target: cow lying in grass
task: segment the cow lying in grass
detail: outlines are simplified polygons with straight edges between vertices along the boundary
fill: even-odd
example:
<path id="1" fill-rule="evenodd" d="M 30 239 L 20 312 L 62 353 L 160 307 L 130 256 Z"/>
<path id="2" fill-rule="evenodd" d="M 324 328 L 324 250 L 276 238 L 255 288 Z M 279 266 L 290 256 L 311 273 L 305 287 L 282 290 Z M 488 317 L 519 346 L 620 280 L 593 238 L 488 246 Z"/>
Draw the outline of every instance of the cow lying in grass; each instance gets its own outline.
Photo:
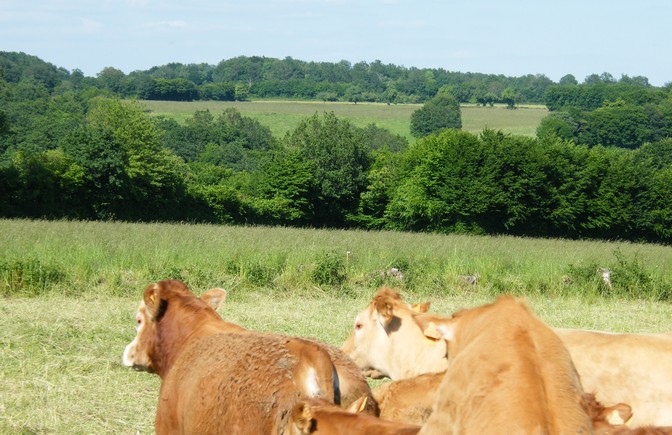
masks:
<path id="1" fill-rule="evenodd" d="M 124 349 L 123 365 L 157 374 L 162 379 L 155 421 L 156 434 L 190 433 L 195 434 L 223 433 L 234 434 L 278 434 L 283 432 L 293 405 L 301 398 L 317 397 L 330 402 L 337 401 L 335 368 L 327 351 L 316 343 L 296 338 L 251 332 L 225 321 L 204 301 L 191 294 L 186 286 L 179 281 L 168 280 L 149 285 L 146 289 L 136 317 L 137 337 Z"/>
<path id="2" fill-rule="evenodd" d="M 600 403 L 611 404 L 625 403 L 632 407 L 631 426 L 672 426 L 672 334 L 615 334 L 603 332 L 560 328 L 553 328 L 554 332 L 559 336 L 568 350 L 579 374 L 585 392 L 595 392 Z M 414 312 L 393 289 L 383 288 L 374 297 L 370 304 L 356 316 L 354 329 L 342 347 L 363 370 L 376 370 L 396 380 L 412 377 L 425 373 L 439 372 L 446 369 L 448 362 L 444 341 L 426 337 L 413 321 Z"/>

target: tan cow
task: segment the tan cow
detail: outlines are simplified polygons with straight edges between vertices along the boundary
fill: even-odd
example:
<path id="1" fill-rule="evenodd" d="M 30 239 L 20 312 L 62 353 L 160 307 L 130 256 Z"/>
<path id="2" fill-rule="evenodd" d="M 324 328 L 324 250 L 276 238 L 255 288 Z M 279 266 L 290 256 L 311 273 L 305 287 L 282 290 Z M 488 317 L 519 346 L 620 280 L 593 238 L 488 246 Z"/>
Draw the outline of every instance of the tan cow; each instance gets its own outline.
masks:
<path id="1" fill-rule="evenodd" d="M 410 378 L 387 382 L 373 389 L 372 394 L 379 408 L 379 417 L 386 420 L 421 425 L 428 419 L 432 411 L 432 406 L 445 372 L 427 373 Z"/>
<path id="2" fill-rule="evenodd" d="M 441 372 L 447 369 L 446 346 L 444 341 L 424 337 L 411 318 L 418 313 L 393 290 L 385 287 L 378 291 L 367 308 L 356 316 L 354 329 L 344 344 L 342 348 L 362 370 L 373 369 L 394 380 L 407 378 L 430 372 Z"/>
<path id="3" fill-rule="evenodd" d="M 366 407 L 366 396 L 361 400 L 352 403 L 358 405 L 358 409 L 351 409 L 346 410 L 321 399 L 304 399 L 298 402 L 292 410 L 287 430 L 288 435 L 413 435 L 418 433 L 420 426 L 387 421 L 373 416 L 359 413 Z"/>
<path id="4" fill-rule="evenodd" d="M 568 351 L 554 332 L 530 312 L 525 303 L 512 297 L 505 296 L 497 299 L 494 303 L 457 312 L 451 318 L 424 314 L 413 317 L 426 335 L 444 339 L 448 342 L 449 365 L 438 392 L 432 413 L 419 433 L 423 434 L 483 434 L 490 433 L 513 434 L 592 434 L 592 428 L 579 378 Z"/>
<path id="5" fill-rule="evenodd" d="M 629 426 L 634 427 L 647 425 L 662 426 L 672 426 L 672 334 L 616 334 L 604 332 L 575 329 L 556 328 L 555 331 L 566 345 L 581 376 L 582 383 L 586 391 L 594 391 L 598 400 L 603 403 L 626 403 L 632 408 L 633 416 Z"/>
<path id="6" fill-rule="evenodd" d="M 188 433 L 209 434 L 219 433 L 240 434 L 279 434 L 284 430 L 292 407 L 301 397 L 317 397 L 331 401 L 335 400 L 334 377 L 335 369 L 327 352 L 320 346 L 302 339 L 250 332 L 224 321 L 207 303 L 191 294 L 183 283 L 171 279 L 147 286 L 136 317 L 137 337 L 124 349 L 123 365 L 158 374 L 162 379 L 155 421 L 156 434 Z"/>
<path id="7" fill-rule="evenodd" d="M 672 334 L 614 334 L 605 332 L 556 328 L 554 330 L 568 349 L 580 376 L 585 392 L 596 392 L 598 401 L 605 404 L 626 403 L 632 407 L 633 416 L 630 425 L 635 426 L 672 426 Z M 447 366 L 446 356 L 435 351 L 436 346 L 410 321 L 414 313 L 395 291 L 383 287 L 364 310 L 358 314 L 355 327 L 342 347 L 363 370 L 377 369 L 385 372 L 390 366 L 394 367 L 391 378 L 411 377 L 422 373 L 435 372 L 442 366 Z M 410 358 L 393 354 L 397 349 L 407 355 L 423 355 L 424 359 L 415 364 Z M 394 330 L 385 331 L 380 325 L 388 320 L 399 326 Z M 382 299 L 395 302 L 380 303 Z"/>

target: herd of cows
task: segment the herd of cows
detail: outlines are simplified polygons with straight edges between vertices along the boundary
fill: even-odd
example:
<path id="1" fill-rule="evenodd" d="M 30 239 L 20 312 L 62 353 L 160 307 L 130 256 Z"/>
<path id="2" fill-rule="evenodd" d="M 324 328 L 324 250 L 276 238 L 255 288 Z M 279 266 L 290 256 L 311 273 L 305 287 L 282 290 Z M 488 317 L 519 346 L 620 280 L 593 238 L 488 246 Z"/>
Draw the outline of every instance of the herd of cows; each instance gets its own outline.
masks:
<path id="1" fill-rule="evenodd" d="M 390 288 L 381 288 L 368 306 L 356 316 L 353 331 L 340 349 L 313 339 L 249 330 L 221 318 L 217 312 L 227 293 L 221 289 L 212 289 L 197 297 L 179 280 L 164 280 L 147 286 L 136 316 L 136 336 L 123 352 L 123 365 L 157 374 L 161 379 L 155 422 L 156 434 L 379 434 L 672 434 L 672 334 L 616 334 L 594 331 L 550 328 L 532 313 L 523 301 L 509 296 L 502 296 L 492 303 L 445 316 L 429 313 L 429 303 L 410 305 Z M 388 377 L 392 380 L 371 390 L 365 377 Z"/>

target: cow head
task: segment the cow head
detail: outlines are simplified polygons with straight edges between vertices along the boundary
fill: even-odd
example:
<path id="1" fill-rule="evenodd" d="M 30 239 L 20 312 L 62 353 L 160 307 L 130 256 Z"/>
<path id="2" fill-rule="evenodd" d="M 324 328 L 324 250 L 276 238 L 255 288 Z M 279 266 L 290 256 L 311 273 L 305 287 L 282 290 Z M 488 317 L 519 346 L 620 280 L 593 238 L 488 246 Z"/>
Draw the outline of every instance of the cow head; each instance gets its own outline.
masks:
<path id="1" fill-rule="evenodd" d="M 166 280 L 151 284 L 146 288 L 135 317 L 136 338 L 125 347 L 122 359 L 124 365 L 139 370 L 153 373 L 157 370 L 154 354 L 157 347 L 158 326 L 165 315 L 171 302 L 179 298 L 195 298 L 184 283 L 176 280 Z M 212 308 L 216 310 L 226 297 L 226 292 L 221 289 L 211 289 L 203 294 L 202 299 Z"/>
<path id="2" fill-rule="evenodd" d="M 429 303 L 410 305 L 404 302 L 397 292 L 388 288 L 382 288 L 374 297 L 368 307 L 356 316 L 354 328 L 342 348 L 362 370 L 374 370 L 393 379 L 400 379 L 427 372 L 442 371 L 446 368 L 445 353 L 445 343 L 441 340 L 432 340 L 425 337 L 412 319 L 413 314 L 419 311 L 427 311 Z M 431 356 L 422 364 L 414 364 L 415 360 Z"/>

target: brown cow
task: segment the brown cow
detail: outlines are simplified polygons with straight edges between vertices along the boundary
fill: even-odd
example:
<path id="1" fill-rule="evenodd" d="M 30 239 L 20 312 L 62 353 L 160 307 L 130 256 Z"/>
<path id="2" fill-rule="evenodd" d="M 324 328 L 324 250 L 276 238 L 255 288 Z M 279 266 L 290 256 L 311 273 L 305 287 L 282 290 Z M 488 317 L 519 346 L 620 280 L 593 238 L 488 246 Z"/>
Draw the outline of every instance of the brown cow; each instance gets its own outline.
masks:
<path id="1" fill-rule="evenodd" d="M 353 403 L 356 400 L 364 396 L 370 397 L 371 392 L 368 384 L 360 369 L 345 352 L 335 346 L 312 339 L 302 337 L 303 340 L 309 341 L 325 349 L 328 353 L 337 371 L 338 391 L 341 406 L 346 407 Z M 201 295 L 201 299 L 205 300 L 216 311 L 225 300 L 227 294 L 225 290 L 220 288 L 214 288 L 205 292 Z M 377 415 L 378 411 L 375 407 L 375 401 L 369 399 L 366 413 L 373 415 Z M 248 330 L 236 324 L 228 323 L 236 330 L 242 332 Z"/>
<path id="2" fill-rule="evenodd" d="M 430 372 L 440 372 L 446 370 L 448 363 L 446 356 L 446 345 L 444 341 L 423 337 L 411 317 L 417 313 L 409 304 L 405 303 L 393 289 L 381 288 L 367 308 L 356 316 L 354 329 L 342 348 L 362 370 L 373 369 L 394 380 L 407 378 Z M 407 343 L 414 343 L 410 347 Z"/>
<path id="3" fill-rule="evenodd" d="M 158 374 L 162 379 L 155 421 L 156 434 L 183 433 L 278 434 L 284 430 L 292 406 L 302 397 L 317 397 L 331 401 L 335 400 L 334 379 L 335 369 L 327 352 L 320 346 L 302 339 L 250 332 L 224 321 L 206 302 L 192 295 L 183 283 L 171 279 L 147 286 L 136 318 L 137 336 L 124 350 L 123 359 L 124 365 Z"/>
<path id="4" fill-rule="evenodd" d="M 418 433 L 420 426 L 387 421 L 373 416 L 359 413 L 365 407 L 366 397 L 361 400 L 352 403 L 359 406 L 358 409 L 352 409 L 345 410 L 321 399 L 304 399 L 298 402 L 292 410 L 287 430 L 289 435 L 413 435 Z"/>
<path id="5" fill-rule="evenodd" d="M 582 387 L 568 351 L 554 332 L 530 312 L 524 302 L 505 295 L 491 304 L 455 313 L 451 318 L 420 314 L 414 318 L 426 335 L 442 338 L 448 342 L 449 366 L 439 390 L 433 411 L 420 433 L 425 434 L 462 433 L 469 434 L 502 433 L 539 434 L 592 434 L 591 422 L 588 416 Z"/>
<path id="6" fill-rule="evenodd" d="M 633 415 L 630 424 L 634 426 L 652 425 L 657 426 L 672 426 L 672 334 L 615 334 L 596 331 L 557 328 L 553 329 L 566 346 L 580 375 L 584 390 L 597 392 L 597 400 L 603 403 L 626 403 L 632 407 Z M 342 347 L 363 370 L 395 368 L 394 375 L 407 373 L 412 377 L 422 373 L 437 372 L 437 368 L 448 364 L 445 355 L 434 354 L 435 346 L 409 321 L 414 314 L 395 292 L 389 289 L 381 289 L 366 309 L 358 314 L 355 328 Z M 398 327 L 394 330 L 386 331 L 372 321 L 361 321 L 361 319 L 385 319 L 390 316 Z M 407 355 L 424 355 L 424 359 L 414 364 L 409 358 L 391 354 L 390 349 L 402 349 Z M 385 304 L 376 304 L 381 299 L 392 301 Z M 433 356 L 434 361 L 426 361 Z M 393 306 L 391 311 L 385 307 Z"/>

